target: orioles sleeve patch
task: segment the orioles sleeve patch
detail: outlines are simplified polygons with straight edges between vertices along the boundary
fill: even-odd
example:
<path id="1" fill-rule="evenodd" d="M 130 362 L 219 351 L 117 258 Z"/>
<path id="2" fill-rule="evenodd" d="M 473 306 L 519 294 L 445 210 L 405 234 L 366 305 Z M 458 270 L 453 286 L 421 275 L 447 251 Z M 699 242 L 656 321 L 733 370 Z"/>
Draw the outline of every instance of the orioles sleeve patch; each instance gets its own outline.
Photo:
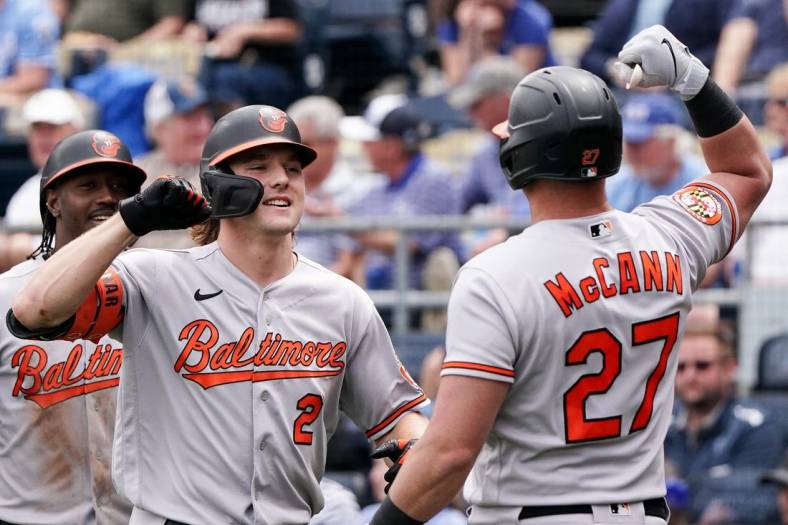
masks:
<path id="1" fill-rule="evenodd" d="M 718 223 L 722 217 L 722 206 L 719 200 L 708 191 L 698 186 L 691 185 L 684 188 L 673 195 L 673 199 L 678 203 L 695 219 L 707 225 L 713 225 Z"/>
<path id="2" fill-rule="evenodd" d="M 124 314 L 123 299 L 124 292 L 121 278 L 114 269 L 108 268 L 96 284 L 91 292 L 86 298 L 75 314 L 73 324 L 62 339 L 73 341 L 77 339 L 86 339 L 98 344 L 99 339 L 111 331 L 122 322 Z"/>

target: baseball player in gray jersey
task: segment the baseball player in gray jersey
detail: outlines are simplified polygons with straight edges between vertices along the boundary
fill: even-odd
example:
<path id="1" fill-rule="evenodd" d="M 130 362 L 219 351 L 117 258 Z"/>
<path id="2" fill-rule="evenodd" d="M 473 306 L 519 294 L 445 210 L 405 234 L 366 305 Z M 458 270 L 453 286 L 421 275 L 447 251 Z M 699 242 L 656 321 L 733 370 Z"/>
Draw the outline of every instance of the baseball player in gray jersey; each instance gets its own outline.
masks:
<path id="1" fill-rule="evenodd" d="M 771 168 L 751 123 L 709 77 L 708 69 L 662 26 L 653 26 L 632 37 L 618 56 L 628 84 L 647 87 L 666 86 L 680 94 L 694 122 L 710 173 L 670 196 L 660 196 L 629 213 L 613 210 L 605 199 L 604 178 L 618 172 L 621 156 L 622 122 L 614 98 L 600 79 L 586 71 L 565 67 L 546 68 L 527 75 L 513 91 L 508 121 L 496 128 L 501 139 L 500 162 L 512 188 L 523 189 L 532 207 L 532 227 L 469 261 L 456 277 L 449 305 L 445 358 L 435 411 L 425 435 L 412 448 L 372 524 L 421 524 L 446 504 L 466 481 L 464 493 L 471 506 L 471 524 L 665 524 L 668 518 L 662 446 L 670 419 L 678 346 L 692 298 L 708 266 L 726 256 L 771 184 Z"/>
<path id="2" fill-rule="evenodd" d="M 292 234 L 302 215 L 304 199 L 303 167 L 315 159 L 315 151 L 301 143 L 297 127 L 283 111 L 269 106 L 246 106 L 227 114 L 215 124 L 205 146 L 201 184 L 210 206 L 181 179 L 160 178 L 136 196 L 120 202 L 119 214 L 55 254 L 15 299 L 9 325 L 50 337 L 67 338 L 87 330 L 80 320 L 110 325 L 123 341 L 126 354 L 120 386 L 112 468 L 114 485 L 134 504 L 131 524 L 187 523 L 192 525 L 225 523 L 304 524 L 324 506 L 319 484 L 324 469 L 327 439 L 335 429 L 341 408 L 377 443 L 387 439 L 408 440 L 420 435 L 427 421 L 414 410 L 428 402 L 397 359 L 386 330 L 369 297 L 357 285 L 292 252 Z M 200 247 L 187 250 L 122 250 L 137 237 L 157 229 L 181 228 L 204 221 L 212 213 L 210 220 L 199 227 Z M 94 289 L 99 299 L 83 300 Z"/>
<path id="3" fill-rule="evenodd" d="M 44 342 L 17 338 L 3 324 L 0 328 L 0 523 L 50 525 L 117 524 L 129 522 L 131 504 L 115 492 L 111 480 L 110 463 L 115 415 L 115 401 L 122 360 L 121 344 L 107 337 L 86 334 L 90 340 Z M 90 130 L 71 135 L 56 145 L 43 168 L 39 203 L 44 232 L 40 247 L 29 259 L 0 276 L 0 303 L 7 312 L 13 298 L 52 253 L 60 250 L 78 236 L 109 219 L 117 210 L 119 201 L 137 192 L 145 178 L 145 171 L 132 164 L 128 149 L 112 134 L 99 130 Z"/>

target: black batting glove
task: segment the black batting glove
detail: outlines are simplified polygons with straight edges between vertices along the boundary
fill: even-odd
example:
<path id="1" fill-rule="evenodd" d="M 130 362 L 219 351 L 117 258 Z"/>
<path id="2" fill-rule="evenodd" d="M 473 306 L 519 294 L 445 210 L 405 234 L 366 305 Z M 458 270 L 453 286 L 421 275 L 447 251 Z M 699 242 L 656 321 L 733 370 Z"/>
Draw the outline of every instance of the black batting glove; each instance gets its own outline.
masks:
<path id="1" fill-rule="evenodd" d="M 391 440 L 384 443 L 378 447 L 372 452 L 371 457 L 376 459 L 387 458 L 391 460 L 392 464 L 384 475 L 384 479 L 387 483 L 384 489 L 384 493 L 388 493 L 394 480 L 405 460 L 408 454 L 410 449 L 418 440 L 414 439 L 407 440 L 403 439 Z"/>
<path id="2" fill-rule="evenodd" d="M 137 236 L 141 236 L 155 230 L 172 230 L 183 229 L 198 223 L 202 222 L 210 216 L 211 209 L 204 197 L 195 191 L 191 184 L 183 178 L 165 176 L 157 179 L 140 193 L 121 201 L 119 205 L 119 212 L 124 222 L 131 232 Z"/>

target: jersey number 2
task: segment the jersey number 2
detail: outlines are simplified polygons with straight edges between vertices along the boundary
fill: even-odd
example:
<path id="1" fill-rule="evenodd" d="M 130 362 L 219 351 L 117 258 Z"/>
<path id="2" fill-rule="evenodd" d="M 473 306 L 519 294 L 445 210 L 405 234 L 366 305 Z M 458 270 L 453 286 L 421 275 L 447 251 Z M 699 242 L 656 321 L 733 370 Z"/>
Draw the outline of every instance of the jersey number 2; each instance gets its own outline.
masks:
<path id="1" fill-rule="evenodd" d="M 594 352 L 600 352 L 602 356 L 602 368 L 599 372 L 583 375 L 566 391 L 563 398 L 566 439 L 566 443 L 578 443 L 620 437 L 622 415 L 591 419 L 586 416 L 585 403 L 589 396 L 603 394 L 608 391 L 621 372 L 622 345 L 608 329 L 604 328 L 583 333 L 566 353 L 565 364 L 571 366 L 586 364 L 589 356 Z M 677 340 L 679 324 L 679 312 L 668 316 L 632 325 L 632 347 L 662 340 L 662 349 L 657 364 L 649 376 L 645 388 L 644 397 L 632 421 L 629 433 L 640 431 L 647 427 L 652 415 L 654 399 L 659 385 L 664 376 L 669 356 Z"/>
<path id="2" fill-rule="evenodd" d="M 303 412 L 296 418 L 293 428 L 293 440 L 295 444 L 311 445 L 313 440 L 313 432 L 303 428 L 314 422 L 318 417 L 323 405 L 323 400 L 321 396 L 314 394 L 307 394 L 298 400 L 297 408 Z"/>

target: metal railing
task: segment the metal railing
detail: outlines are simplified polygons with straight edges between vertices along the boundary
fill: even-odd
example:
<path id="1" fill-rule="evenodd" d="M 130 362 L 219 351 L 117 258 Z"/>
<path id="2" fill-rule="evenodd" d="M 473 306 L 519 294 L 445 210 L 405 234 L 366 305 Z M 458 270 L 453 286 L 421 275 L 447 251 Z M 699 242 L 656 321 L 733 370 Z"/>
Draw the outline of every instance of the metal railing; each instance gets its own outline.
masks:
<path id="1" fill-rule="evenodd" d="M 390 290 L 369 290 L 369 294 L 378 307 L 391 308 L 393 312 L 392 331 L 396 336 L 407 332 L 411 308 L 445 307 L 448 303 L 449 291 L 441 292 L 416 290 L 410 289 L 408 278 L 411 265 L 411 256 L 409 248 L 409 237 L 413 234 L 428 231 L 454 231 L 458 232 L 481 229 L 503 228 L 511 232 L 519 232 L 529 225 L 528 221 L 521 219 L 503 219 L 477 218 L 462 215 L 458 216 L 422 216 L 405 218 L 397 217 L 361 217 L 334 219 L 303 218 L 299 231 L 308 232 L 340 232 L 349 233 L 369 231 L 396 230 L 400 232 L 394 255 L 394 287 Z M 695 295 L 695 302 L 709 302 L 724 306 L 739 306 L 743 291 L 739 287 L 728 289 L 700 289 Z M 788 222 L 774 221 L 761 221 L 750 224 L 751 228 L 763 226 L 788 225 Z M 747 254 L 753 253 L 752 237 L 748 237 Z M 745 263 L 745 272 L 749 271 Z"/>
<path id="2" fill-rule="evenodd" d="M 528 221 L 521 219 L 481 218 L 464 215 L 449 216 L 437 215 L 433 216 L 389 217 L 303 218 L 299 227 L 299 232 L 341 232 L 350 234 L 360 232 L 388 230 L 396 230 L 400 232 L 394 253 L 394 287 L 389 290 L 370 290 L 369 294 L 378 307 L 392 309 L 392 331 L 396 336 L 409 332 L 410 310 L 420 308 L 446 307 L 449 296 L 449 291 L 428 291 L 412 289 L 409 284 L 409 275 L 412 264 L 409 239 L 411 235 L 422 232 L 445 231 L 457 232 L 501 228 L 513 233 L 521 231 L 529 225 Z M 725 289 L 702 289 L 695 294 L 695 302 L 709 302 L 724 306 L 739 306 L 750 277 L 750 266 L 747 262 L 754 250 L 755 236 L 749 234 L 745 243 L 745 255 L 742 259 L 741 284 L 735 288 Z M 749 223 L 748 231 L 778 226 L 788 226 L 788 221 L 760 220 Z M 29 230 L 0 227 L 0 232 L 10 233 Z"/>

